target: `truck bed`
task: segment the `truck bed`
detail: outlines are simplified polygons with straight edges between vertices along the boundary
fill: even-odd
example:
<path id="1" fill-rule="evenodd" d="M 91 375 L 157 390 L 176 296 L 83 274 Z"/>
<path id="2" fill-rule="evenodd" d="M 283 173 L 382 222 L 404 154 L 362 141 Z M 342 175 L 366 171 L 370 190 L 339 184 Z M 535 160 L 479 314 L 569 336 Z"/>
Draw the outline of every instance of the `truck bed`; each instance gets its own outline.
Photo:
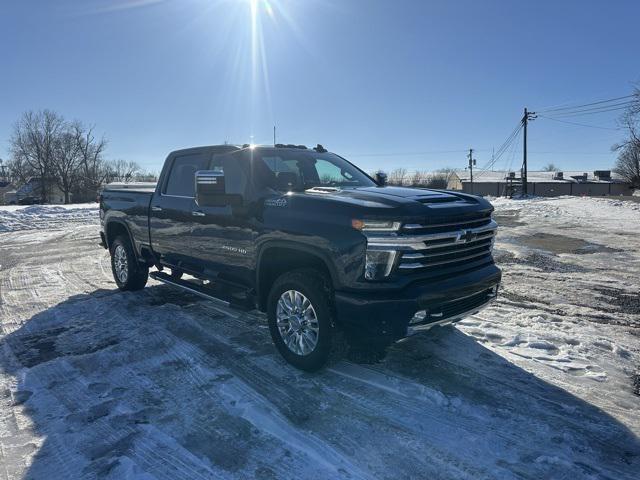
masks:
<path id="1" fill-rule="evenodd" d="M 121 182 L 114 182 L 106 185 L 103 191 L 123 191 L 139 193 L 154 193 L 157 183 L 155 182 L 131 182 L 127 183 Z"/>
<path id="2" fill-rule="evenodd" d="M 132 182 L 130 183 L 115 183 L 107 184 L 100 195 L 102 212 L 112 218 L 113 222 L 127 229 L 127 233 L 131 239 L 137 252 L 140 253 L 142 245 L 150 245 L 149 224 L 149 208 L 157 183 L 147 182 Z"/>

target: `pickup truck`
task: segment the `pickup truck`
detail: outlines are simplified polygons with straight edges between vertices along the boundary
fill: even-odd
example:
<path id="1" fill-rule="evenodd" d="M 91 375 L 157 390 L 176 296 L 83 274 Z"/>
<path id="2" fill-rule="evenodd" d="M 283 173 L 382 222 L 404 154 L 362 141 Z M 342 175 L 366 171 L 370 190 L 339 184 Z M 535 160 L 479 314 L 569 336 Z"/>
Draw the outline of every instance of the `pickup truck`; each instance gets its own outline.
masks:
<path id="1" fill-rule="evenodd" d="M 227 305 L 266 312 L 271 336 L 280 354 L 295 367 L 309 371 L 320 369 L 332 354 L 338 336 L 355 348 L 383 350 L 392 343 L 415 332 L 451 323 L 480 310 L 497 296 L 501 273 L 491 257 L 497 226 L 492 217 L 493 206 L 482 198 L 457 192 L 387 186 L 381 171 L 374 179 L 343 158 L 319 146 L 312 148 L 295 145 L 255 146 L 218 145 L 173 151 L 167 158 L 157 184 L 134 186 L 110 185 L 100 194 L 101 242 L 110 251 L 113 276 L 120 290 L 143 289 L 149 277 Z"/>

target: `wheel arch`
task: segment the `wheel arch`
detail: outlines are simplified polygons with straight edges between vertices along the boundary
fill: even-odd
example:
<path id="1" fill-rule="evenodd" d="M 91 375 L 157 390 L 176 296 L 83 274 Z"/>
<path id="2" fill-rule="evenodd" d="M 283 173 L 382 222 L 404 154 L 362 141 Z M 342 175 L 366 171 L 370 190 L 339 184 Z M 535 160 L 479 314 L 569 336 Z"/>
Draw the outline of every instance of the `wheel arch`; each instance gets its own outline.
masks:
<path id="1" fill-rule="evenodd" d="M 288 271 L 301 268 L 310 268 L 319 270 L 327 276 L 333 287 L 336 283 L 336 273 L 332 263 L 319 251 L 310 246 L 289 242 L 273 241 L 260 247 L 257 259 L 256 278 L 256 287 L 258 308 L 262 311 L 266 310 L 267 299 L 272 285 L 279 276 Z"/>
<path id="2" fill-rule="evenodd" d="M 108 251 L 111 251 L 111 245 L 116 238 L 121 235 L 126 236 L 129 241 L 133 251 L 136 261 L 139 261 L 139 255 L 132 236 L 128 226 L 125 222 L 117 219 L 112 219 L 105 226 L 105 240 Z"/>

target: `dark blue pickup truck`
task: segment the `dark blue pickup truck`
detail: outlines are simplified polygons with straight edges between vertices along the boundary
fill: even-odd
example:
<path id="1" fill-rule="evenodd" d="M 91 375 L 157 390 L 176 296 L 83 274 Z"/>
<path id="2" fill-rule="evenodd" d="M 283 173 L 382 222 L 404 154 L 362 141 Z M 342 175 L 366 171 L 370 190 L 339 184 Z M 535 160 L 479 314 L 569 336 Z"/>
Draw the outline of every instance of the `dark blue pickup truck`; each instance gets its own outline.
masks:
<path id="1" fill-rule="evenodd" d="M 145 287 L 148 276 L 194 293 L 241 308 L 266 311 L 273 341 L 284 358 L 299 369 L 314 370 L 326 364 L 338 332 L 352 345 L 381 349 L 415 331 L 453 322 L 482 309 L 497 295 L 501 274 L 491 256 L 497 225 L 491 218 L 493 207 L 483 198 L 454 192 L 386 186 L 382 173 L 374 179 L 343 158 L 324 149 L 291 145 L 243 146 L 224 145 L 177 150 L 168 156 L 157 184 L 135 188 L 124 185 L 107 187 L 100 196 L 101 234 L 103 246 L 110 250 L 115 281 L 121 290 L 136 290 Z"/>

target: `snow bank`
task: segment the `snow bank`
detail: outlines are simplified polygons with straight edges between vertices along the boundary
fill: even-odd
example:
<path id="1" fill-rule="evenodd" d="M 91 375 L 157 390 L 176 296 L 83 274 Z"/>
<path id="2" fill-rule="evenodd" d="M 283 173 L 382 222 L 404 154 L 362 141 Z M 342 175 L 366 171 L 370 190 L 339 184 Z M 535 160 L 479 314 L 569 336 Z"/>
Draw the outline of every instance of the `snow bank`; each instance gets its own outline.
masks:
<path id="1" fill-rule="evenodd" d="M 85 203 L 81 204 L 60 205 L 0 206 L 0 233 L 24 230 L 45 229 L 58 229 L 65 228 L 70 223 L 97 223 L 98 219 L 98 203 Z"/>

